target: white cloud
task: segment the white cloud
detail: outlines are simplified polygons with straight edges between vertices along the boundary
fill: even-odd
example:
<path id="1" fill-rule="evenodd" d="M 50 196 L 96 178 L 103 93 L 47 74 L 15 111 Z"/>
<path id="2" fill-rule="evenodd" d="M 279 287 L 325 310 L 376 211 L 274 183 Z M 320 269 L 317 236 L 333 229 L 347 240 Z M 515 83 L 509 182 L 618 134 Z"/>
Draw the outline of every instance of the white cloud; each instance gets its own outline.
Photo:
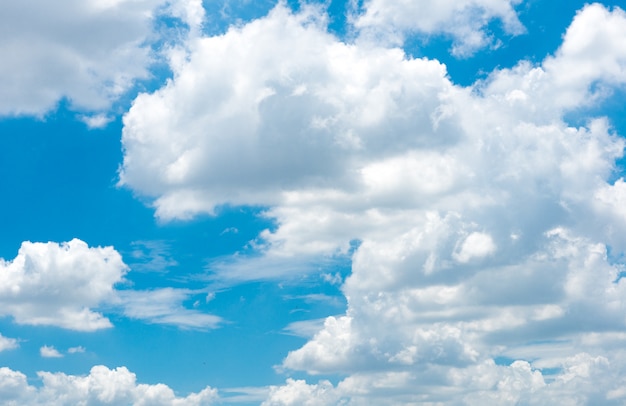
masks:
<path id="1" fill-rule="evenodd" d="M 221 319 L 216 316 L 185 308 L 183 304 L 194 292 L 183 289 L 166 288 L 151 290 L 117 290 L 114 285 L 123 281 L 128 268 L 117 251 L 112 247 L 89 247 L 85 242 L 75 239 L 66 243 L 23 243 L 16 258 L 9 262 L 0 259 L 0 315 L 11 316 L 19 324 L 55 326 L 78 331 L 92 331 L 112 327 L 111 322 L 99 311 L 106 309 L 122 313 L 128 317 L 152 323 L 174 325 L 183 328 L 215 328 Z"/>
<path id="2" fill-rule="evenodd" d="M 113 118 L 102 113 L 98 114 L 87 116 L 89 115 L 83 115 L 78 118 L 85 123 L 89 129 L 101 129 L 106 127 L 113 119 Z"/>
<path id="3" fill-rule="evenodd" d="M 622 183 L 610 184 L 616 160 L 623 155 L 624 140 L 612 132 L 608 119 L 589 117 L 585 126 L 573 127 L 565 123 L 565 115 L 600 103 L 610 90 L 623 84 L 626 15 L 591 4 L 578 13 L 557 52 L 536 66 L 522 61 L 512 69 L 494 71 L 487 80 L 466 88 L 452 84 L 438 61 L 407 58 L 400 49 L 377 47 L 368 41 L 344 44 L 326 33 L 325 19 L 310 7 L 295 16 L 280 5 L 264 18 L 231 29 L 223 36 L 195 39 L 189 46 L 189 56 L 174 63 L 175 78 L 155 93 L 140 95 L 124 119 L 122 184 L 155 199 L 156 215 L 165 220 L 212 212 L 220 204 L 269 205 L 263 215 L 275 221 L 276 228 L 262 232 L 254 245 L 260 255 L 213 264 L 218 280 L 277 278 L 300 272 L 323 272 L 334 256 L 352 255 L 352 273 L 341 286 L 349 304 L 345 315 L 326 318 L 324 326 L 304 346 L 288 354 L 281 367 L 316 374 L 347 373 L 340 385 L 294 381 L 273 390 L 268 404 L 334 404 L 340 402 L 393 404 L 426 402 L 473 403 L 483 396 L 499 403 L 551 404 L 574 388 L 581 388 L 572 403 L 620 402 L 626 326 L 626 281 L 618 279 L 623 266 L 607 259 L 607 245 L 617 252 L 625 251 Z M 506 19 L 511 2 L 480 2 L 490 15 Z M 497 357 L 511 357 L 515 362 L 508 366 L 494 364 Z M 576 46 L 582 34 L 590 44 Z M 596 48 L 603 49 L 602 59 L 593 55 Z"/>
<path id="4" fill-rule="evenodd" d="M 187 300 L 189 296 L 192 292 L 184 289 L 164 288 L 160 289 L 142 291 L 132 290 L 126 290 L 118 291 L 116 304 L 121 307 L 123 314 L 130 318 L 142 320 L 149 323 L 174 325 L 182 328 L 197 329 L 216 328 L 221 321 L 220 317 L 208 314 L 192 309 L 184 308 L 183 301 Z"/>
<path id="5" fill-rule="evenodd" d="M 49 346 L 45 345 L 40 348 L 40 353 L 41 357 L 48 358 L 59 358 L 63 357 L 63 353 L 62 355 L 54 346 Z"/>
<path id="6" fill-rule="evenodd" d="M 363 6 L 364 10 L 361 15 L 355 16 L 355 26 L 361 30 L 360 36 L 373 37 L 380 42 L 381 37 L 391 42 L 402 42 L 405 36 L 414 33 L 425 35 L 445 34 L 455 39 L 451 50 L 455 56 L 466 57 L 483 47 L 494 44 L 495 40 L 486 30 L 486 26 L 494 19 L 500 19 L 506 33 L 514 35 L 524 33 L 524 28 L 518 19 L 514 7 L 522 0 L 447 0 L 434 2 L 426 0 L 366 0 Z"/>
<path id="7" fill-rule="evenodd" d="M 262 403 L 263 406 L 294 405 L 317 406 L 335 404 L 337 399 L 333 386 L 329 381 L 321 381 L 317 384 L 310 385 L 302 380 L 294 380 L 290 378 L 285 386 L 279 387 L 272 387 L 268 399 Z"/>
<path id="8" fill-rule="evenodd" d="M 16 339 L 5 337 L 0 334 L 0 352 L 13 349 L 20 347 L 19 346 L 18 340 Z"/>
<path id="9" fill-rule="evenodd" d="M 325 323 L 325 319 L 315 319 L 311 320 L 305 320 L 292 322 L 282 330 L 287 334 L 293 335 L 301 337 L 310 338 L 314 336 L 317 332 L 321 330 Z"/>
<path id="10" fill-rule="evenodd" d="M 92 310 L 112 298 L 114 294 L 114 284 L 122 280 L 127 268 L 119 254 L 111 247 L 103 247 L 91 248 L 77 238 L 69 242 L 60 244 L 51 242 L 47 243 L 23 242 L 16 258 L 8 263 L 0 259 L 0 314 L 11 316 L 18 324 L 41 325 L 52 325 L 74 330 L 89 331 L 111 327 L 110 321 L 100 313 Z"/>
<path id="11" fill-rule="evenodd" d="M 167 405 L 196 406 L 212 404 L 218 400 L 217 390 L 208 387 L 197 393 L 192 393 L 185 397 L 177 397 L 172 389 L 163 384 L 150 385 L 137 383 L 135 374 L 124 367 L 109 369 L 103 365 L 93 366 L 88 376 L 67 375 L 62 373 L 38 372 L 38 376 L 42 383 L 41 387 L 32 386 L 28 384 L 27 377 L 23 374 L 5 367 L 0 368 L 0 398 L 8 405 L 18 405 L 31 406 L 51 404 L 60 405 L 112 405 L 131 404 L 136 406 L 147 405 Z"/>
<path id="12" fill-rule="evenodd" d="M 54 108 L 61 99 L 66 98 L 74 109 L 93 111 L 106 109 L 132 86 L 135 80 L 149 78 L 148 68 L 155 58 L 150 48 L 154 36 L 153 23 L 158 13 L 173 14 L 194 27 L 201 23 L 203 16 L 200 0 L 123 0 L 115 1 L 93 0 L 67 0 L 52 3 L 44 0 L 28 0 L 18 2 L 3 2 L 0 6 L 0 58 L 3 62 L 0 68 L 0 86 L 3 96 L 0 102 L 0 115 L 42 115 Z M 106 124 L 98 115 L 86 120 L 88 125 L 96 127 Z"/>
<path id="13" fill-rule="evenodd" d="M 70 354 L 83 353 L 87 350 L 85 348 L 81 346 L 76 346 L 78 347 L 72 347 L 68 348 L 67 352 Z"/>

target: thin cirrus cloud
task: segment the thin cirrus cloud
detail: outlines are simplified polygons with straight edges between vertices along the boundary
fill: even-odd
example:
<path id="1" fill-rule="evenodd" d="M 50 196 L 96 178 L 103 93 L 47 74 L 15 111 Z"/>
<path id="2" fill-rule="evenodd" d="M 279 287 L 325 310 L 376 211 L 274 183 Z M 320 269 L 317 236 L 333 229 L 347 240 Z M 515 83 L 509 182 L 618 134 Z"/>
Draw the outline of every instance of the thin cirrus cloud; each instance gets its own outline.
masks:
<path id="1" fill-rule="evenodd" d="M 254 269 L 254 262 L 352 254 L 352 273 L 341 288 L 349 302 L 346 315 L 326 318 L 324 325 L 304 346 L 288 354 L 281 367 L 316 374 L 347 374 L 337 385 L 293 380 L 272 389 L 266 404 L 300 404 L 314 398 L 322 405 L 344 401 L 389 403 L 434 402 L 479 404 L 484 401 L 550 404 L 559 401 L 622 403 L 626 354 L 621 348 L 626 337 L 625 288 L 620 265 L 608 256 L 607 246 L 623 251 L 623 181 L 611 183 L 617 160 L 623 156 L 624 140 L 614 133 L 607 118 L 584 116 L 586 109 L 596 105 L 626 82 L 626 13 L 594 3 L 578 12 L 555 53 L 536 66 L 523 60 L 511 69 L 497 70 L 471 87 L 455 86 L 439 61 L 408 58 L 400 49 L 378 46 L 367 40 L 348 45 L 327 34 L 325 17 L 315 7 L 304 7 L 296 14 L 279 4 L 268 16 L 234 28 L 221 36 L 192 39 L 187 57 L 173 61 L 174 79 L 155 92 L 139 95 L 123 121 L 124 160 L 119 183 L 153 199 L 160 219 L 188 219 L 200 213 L 212 213 L 219 204 L 264 205 L 277 227 L 259 234 L 261 254 L 244 267 L 237 257 L 237 269 Z M 465 2 L 505 21 L 511 33 L 521 30 L 511 11 L 513 2 Z M 566 121 L 567 114 L 583 114 L 585 125 L 573 126 Z M 388 3 L 371 1 L 365 7 L 380 5 L 393 12 Z M 455 10 L 441 20 L 451 27 Z M 361 242 L 350 254 L 351 241 Z M 496 359 L 512 359 L 503 366 Z"/>
<path id="2" fill-rule="evenodd" d="M 471 0 L 453 1 L 447 0 L 434 3 L 426 0 L 403 0 L 399 1 L 381 0 L 369 0 L 364 2 L 361 13 L 353 16 L 354 24 L 362 38 L 372 38 L 379 42 L 383 38 L 391 43 L 402 43 L 406 37 L 415 34 L 426 36 L 433 35 L 447 35 L 453 39 L 451 53 L 457 57 L 468 57 L 486 46 L 498 46 L 494 35 L 487 31 L 486 26 L 495 19 L 501 21 L 505 34 L 518 35 L 524 33 L 525 29 L 519 20 L 514 7 L 522 2 L 519 0 Z"/>

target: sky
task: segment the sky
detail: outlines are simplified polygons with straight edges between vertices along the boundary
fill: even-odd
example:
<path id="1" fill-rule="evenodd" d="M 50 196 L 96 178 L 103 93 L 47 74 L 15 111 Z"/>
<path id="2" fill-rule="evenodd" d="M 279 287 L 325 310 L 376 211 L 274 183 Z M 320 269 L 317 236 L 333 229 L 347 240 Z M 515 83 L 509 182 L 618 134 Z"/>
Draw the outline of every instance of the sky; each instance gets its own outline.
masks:
<path id="1" fill-rule="evenodd" d="M 626 405 L 626 31 L 626 3 L 540 0 L 292 0 L 24 0 L 0 5 L 0 405 L 486 405 Z"/>

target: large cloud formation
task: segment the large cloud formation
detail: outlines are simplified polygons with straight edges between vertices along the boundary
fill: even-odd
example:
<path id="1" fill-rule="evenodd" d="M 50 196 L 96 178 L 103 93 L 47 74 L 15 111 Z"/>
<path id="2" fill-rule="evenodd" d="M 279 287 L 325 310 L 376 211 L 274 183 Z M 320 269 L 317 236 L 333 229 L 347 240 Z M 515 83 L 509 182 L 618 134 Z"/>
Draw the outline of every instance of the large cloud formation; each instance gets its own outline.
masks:
<path id="1" fill-rule="evenodd" d="M 433 402 L 483 404 L 489 398 L 493 404 L 623 404 L 625 398 L 626 284 L 619 255 L 626 247 L 625 182 L 615 179 L 615 161 L 623 156 L 624 140 L 614 133 L 606 117 L 585 117 L 585 113 L 626 82 L 626 12 L 593 4 L 581 9 L 566 32 L 561 47 L 537 66 L 523 60 L 513 68 L 494 71 L 487 79 L 467 88 L 452 84 L 443 65 L 433 60 L 408 58 L 400 49 L 374 46 L 372 42 L 342 43 L 326 32 L 326 19 L 316 8 L 306 7 L 296 15 L 280 4 L 266 17 L 232 29 L 220 36 L 192 39 L 187 57 L 173 60 L 174 79 L 155 93 L 139 95 L 124 120 L 124 163 L 120 173 L 121 183 L 155 199 L 156 215 L 166 220 L 213 212 L 220 204 L 267 205 L 266 215 L 276 220 L 276 230 L 261 233 L 263 258 L 312 258 L 348 252 L 352 240 L 361 242 L 353 254 L 352 274 L 341 288 L 349 301 L 346 315 L 327 318 L 323 328 L 305 346 L 286 355 L 283 368 L 347 376 L 337 385 L 292 380 L 272 390 L 267 404 L 369 404 Z M 516 27 L 508 2 L 474 2 Z M 565 117 L 581 118 L 585 125 L 569 125 Z"/>
<path id="2" fill-rule="evenodd" d="M 146 79 L 150 75 L 148 69 L 155 58 L 150 46 L 156 39 L 153 25 L 155 16 L 160 13 L 180 18 L 193 30 L 202 22 L 202 9 L 200 0 L 66 0 L 54 2 L 38 0 L 25 0 L 17 2 L 3 2 L 0 6 L 0 68 L 0 88 L 3 96 L 0 100 L 0 115 L 43 115 L 64 98 L 68 99 L 72 107 L 79 110 L 94 111 L 106 109 L 132 86 L 137 79 Z M 99 126 L 103 123 L 88 121 L 91 126 Z"/>
<path id="3" fill-rule="evenodd" d="M 16 405 L 28 406 L 47 405 L 130 405 L 197 406 L 213 404 L 218 399 L 217 390 L 208 387 L 197 393 L 193 393 L 185 397 L 177 397 L 172 389 L 163 384 L 150 385 L 137 383 L 135 374 L 124 367 L 110 369 L 100 364 L 92 368 L 89 375 L 83 376 L 68 375 L 61 373 L 38 372 L 38 376 L 42 383 L 40 387 L 29 385 L 25 375 L 5 367 L 0 368 L 0 397 L 2 404 L 7 406 Z"/>

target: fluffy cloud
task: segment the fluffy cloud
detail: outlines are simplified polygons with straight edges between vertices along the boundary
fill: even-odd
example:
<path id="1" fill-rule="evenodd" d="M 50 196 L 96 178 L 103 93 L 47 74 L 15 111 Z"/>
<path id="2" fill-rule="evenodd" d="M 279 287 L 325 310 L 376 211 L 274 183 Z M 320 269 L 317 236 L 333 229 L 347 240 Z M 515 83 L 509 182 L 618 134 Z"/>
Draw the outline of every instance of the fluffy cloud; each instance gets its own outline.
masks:
<path id="1" fill-rule="evenodd" d="M 203 16 L 200 0 L 87 0 L 66 0 L 54 3 L 38 0 L 26 0 L 18 2 L 3 2 L 0 6 L 0 58 L 3 62 L 0 68 L 0 86 L 3 96 L 0 102 L 0 115 L 42 115 L 52 108 L 63 98 L 68 99 L 72 107 L 81 110 L 96 110 L 105 109 L 132 86 L 135 80 L 149 77 L 148 67 L 154 60 L 150 46 L 154 39 L 154 19 L 157 14 L 164 13 L 179 17 L 193 27 L 199 24 Z M 103 119 L 90 119 L 86 122 L 91 126 L 104 125 Z"/>
<path id="2" fill-rule="evenodd" d="M 85 242 L 75 239 L 66 243 L 23 243 L 16 258 L 9 262 L 0 259 L 0 315 L 11 316 L 19 324 L 56 326 L 71 330 L 90 331 L 112 327 L 111 322 L 97 309 L 107 309 L 121 313 L 128 317 L 153 323 L 168 324 L 186 328 L 210 328 L 216 326 L 221 318 L 185 308 L 183 304 L 193 292 L 182 289 L 168 288 L 144 291 L 115 289 L 115 285 L 123 281 L 128 269 L 118 252 L 112 247 L 89 247 Z"/>
<path id="3" fill-rule="evenodd" d="M 42 346 L 40 349 L 40 353 L 41 357 L 48 358 L 60 358 L 64 356 L 53 346 Z"/>
<path id="4" fill-rule="evenodd" d="M 67 243 L 38 243 L 24 242 L 14 260 L 9 262 L 0 261 L 0 314 L 12 316 L 17 323 L 35 325 L 53 325 L 75 330 L 88 331 L 111 327 L 110 321 L 100 313 L 91 309 L 111 299 L 114 294 L 114 284 L 121 281 L 127 269 L 120 256 L 112 247 L 92 248 L 82 241 L 75 239 Z"/>
<path id="5" fill-rule="evenodd" d="M 367 399 L 379 399 L 381 404 L 429 402 L 475 403 L 484 396 L 499 404 L 551 404 L 576 387 L 580 392 L 569 403 L 623 402 L 621 371 L 626 364 L 622 347 L 626 338 L 626 282 L 621 278 L 623 266 L 608 255 L 607 246 L 616 252 L 624 252 L 624 181 L 611 182 L 616 160 L 623 155 L 624 140 L 612 131 L 608 119 L 588 117 L 585 126 L 574 127 L 564 120 L 567 114 L 582 114 L 625 82 L 626 15 L 619 9 L 609 10 L 597 4 L 586 6 L 574 19 L 556 53 L 535 66 L 523 61 L 511 69 L 494 71 L 487 79 L 467 88 L 454 85 L 438 61 L 407 58 L 400 49 L 375 46 L 371 42 L 343 43 L 326 33 L 325 17 L 310 7 L 295 15 L 280 5 L 266 17 L 229 30 L 222 36 L 193 39 L 187 57 L 173 62 L 174 79 L 156 93 L 139 95 L 124 120 L 124 163 L 120 175 L 121 183 L 155 199 L 156 214 L 163 219 L 184 218 L 211 212 L 221 204 L 267 205 L 264 215 L 276 221 L 277 227 L 259 235 L 260 257 L 217 268 L 218 277 L 239 279 L 258 268 L 264 277 L 277 277 L 309 266 L 271 266 L 352 253 L 352 274 L 341 287 L 349 303 L 346 315 L 329 318 L 308 343 L 287 355 L 282 367 L 311 373 L 349 374 L 337 387 L 323 381 L 316 385 L 294 380 L 272 391 L 268 404 L 333 404 L 342 401 L 368 405 Z M 515 25 L 510 13 L 511 2 L 466 2 Z M 499 366 L 496 359 L 512 360 Z"/>
<path id="6" fill-rule="evenodd" d="M 163 384 L 150 385 L 136 383 L 136 376 L 125 367 L 110 369 L 100 365 L 93 367 L 88 376 L 77 376 L 60 373 L 38 372 L 38 376 L 42 383 L 41 387 L 35 387 L 28 384 L 26 376 L 21 373 L 5 367 L 0 369 L 0 397 L 5 405 L 18 405 L 31 406 L 52 404 L 62 405 L 164 405 L 196 406 L 213 404 L 218 398 L 217 391 L 208 387 L 197 393 L 193 393 L 185 397 L 177 397 L 172 389 Z"/>
<path id="7" fill-rule="evenodd" d="M 279 4 L 267 18 L 255 21 L 241 28 L 231 28 L 224 36 L 196 39 L 190 46 L 189 58 L 173 66 L 176 79 L 155 93 L 139 95 L 124 120 L 123 144 L 126 152 L 120 182 L 146 195 L 157 196 L 157 214 L 164 219 L 189 217 L 200 212 L 210 212 L 218 204 L 275 204 L 282 200 L 281 192 L 304 188 L 342 188 L 354 184 L 355 171 L 377 158 L 391 157 L 401 151 L 421 145 L 448 143 L 452 135 L 442 122 L 438 141 L 424 133 L 409 139 L 403 135 L 426 125 L 431 128 L 431 113 L 439 106 L 439 100 L 451 86 L 445 78 L 445 68 L 436 61 L 406 60 L 400 49 L 362 48 L 341 43 L 324 31 L 325 20 L 312 7 L 295 16 Z"/>
<path id="8" fill-rule="evenodd" d="M 301 380 L 288 379 L 285 385 L 272 387 L 265 405 L 351 405 L 443 404 L 482 405 L 486 404 L 547 406 L 555 404 L 582 405 L 588 404 L 621 405 L 626 397 L 623 375 L 623 352 L 619 357 L 620 366 L 613 365 L 607 358 L 581 353 L 563 360 L 560 373 L 545 375 L 525 361 L 516 361 L 507 366 L 497 365 L 491 360 L 474 365 L 468 370 L 432 368 L 420 373 L 403 371 L 376 373 L 357 373 L 341 381 L 335 386 L 324 380 L 313 385 Z M 395 390 L 399 390 L 400 395 L 389 396 Z"/>
<path id="9" fill-rule="evenodd" d="M 368 37 L 373 35 L 378 40 L 382 37 L 393 42 L 402 42 L 404 36 L 413 33 L 429 35 L 442 33 L 451 36 L 454 40 L 452 52 L 455 56 L 465 57 L 470 55 L 477 50 L 493 43 L 495 39 L 484 29 L 491 20 L 498 19 L 502 22 L 505 32 L 512 34 L 519 34 L 524 32 L 524 28 L 518 19 L 513 7 L 521 2 L 521 0 L 465 0 L 459 1 L 449 0 L 434 2 L 426 0 L 403 0 L 399 1 L 381 0 L 368 0 L 363 5 L 364 11 L 355 20 L 355 26 L 361 31 L 360 35 Z"/>
<path id="10" fill-rule="evenodd" d="M 18 347 L 19 346 L 18 341 L 18 340 L 12 338 L 8 338 L 3 336 L 0 333 L 0 352 L 7 350 L 14 349 Z"/>

